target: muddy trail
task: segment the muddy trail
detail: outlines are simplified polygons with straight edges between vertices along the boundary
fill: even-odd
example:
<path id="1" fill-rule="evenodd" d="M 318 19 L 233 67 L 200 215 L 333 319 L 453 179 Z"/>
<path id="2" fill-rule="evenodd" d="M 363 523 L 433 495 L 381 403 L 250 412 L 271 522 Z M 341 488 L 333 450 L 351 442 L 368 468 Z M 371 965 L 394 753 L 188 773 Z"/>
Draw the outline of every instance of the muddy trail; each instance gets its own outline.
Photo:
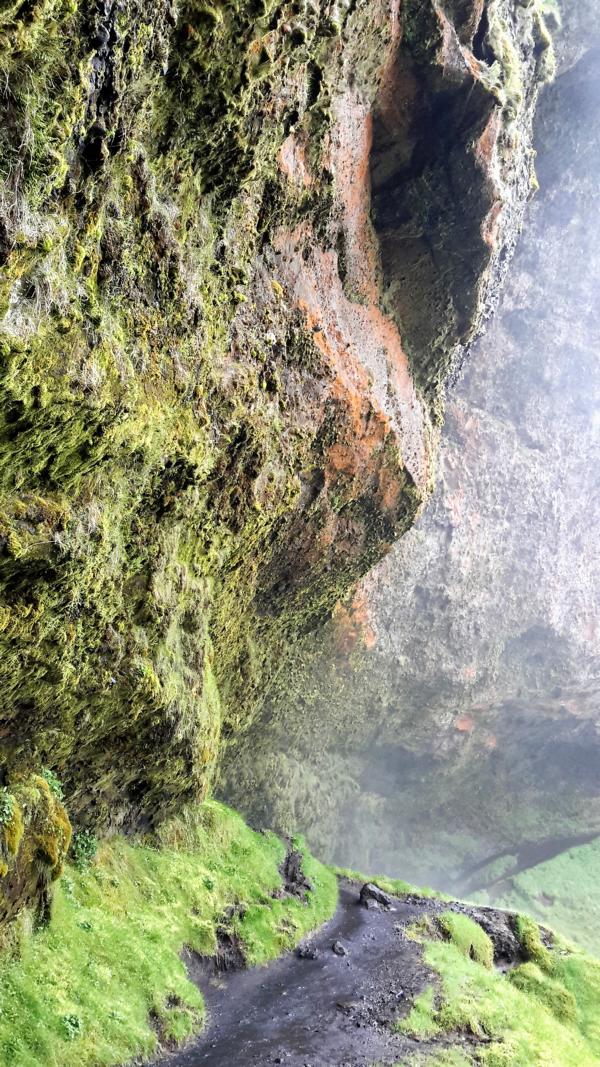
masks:
<path id="1" fill-rule="evenodd" d="M 450 1043 L 474 1046 L 477 1040 L 473 1035 L 452 1035 L 430 1040 L 418 1040 L 395 1033 L 392 1024 L 409 1012 L 415 997 L 438 979 L 424 961 L 421 946 L 406 937 L 405 928 L 414 921 L 451 908 L 481 917 L 485 911 L 418 897 L 360 902 L 360 886 L 345 881 L 340 888 L 340 901 L 335 917 L 295 953 L 288 955 L 265 967 L 215 973 L 214 965 L 198 958 L 187 959 L 190 973 L 205 995 L 209 1023 L 202 1034 L 183 1050 L 169 1054 L 154 1062 L 156 1067 L 265 1067 L 274 1063 L 289 1067 L 371 1067 L 410 1062 L 415 1053 L 433 1052 Z M 508 915 L 486 909 L 484 921 L 497 947 L 498 966 L 510 965 L 520 951 Z"/>

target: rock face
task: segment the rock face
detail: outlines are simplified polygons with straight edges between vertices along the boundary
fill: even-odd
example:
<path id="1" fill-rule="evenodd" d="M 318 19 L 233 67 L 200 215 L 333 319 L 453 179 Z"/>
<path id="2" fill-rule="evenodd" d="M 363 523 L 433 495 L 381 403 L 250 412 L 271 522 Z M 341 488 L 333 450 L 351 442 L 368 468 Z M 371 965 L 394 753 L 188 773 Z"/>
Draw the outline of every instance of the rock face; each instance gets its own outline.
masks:
<path id="1" fill-rule="evenodd" d="M 430 490 L 443 404 L 443 384 L 492 305 L 531 189 L 531 121 L 539 85 L 550 72 L 552 50 L 539 3 L 472 0 L 358 0 L 171 2 L 49 0 L 34 4 L 13 0 L 0 13 L 3 79 L 0 164 L 1 554 L 0 758 L 8 812 L 47 766 L 63 781 L 70 811 L 81 825 L 145 827 L 209 787 L 222 737 L 235 737 L 250 721 L 269 680 L 294 641 L 326 618 L 334 605 L 410 526 Z M 5 883 L 11 910 L 24 894 Z M 31 885 L 43 858 L 33 849 Z"/>
<path id="2" fill-rule="evenodd" d="M 531 208 L 498 315 L 477 347 L 463 380 L 450 394 L 436 496 L 417 525 L 338 612 L 326 638 L 306 643 L 284 691 L 272 691 L 261 724 L 246 741 L 254 754 L 251 766 L 242 748 L 226 783 L 231 796 L 254 796 L 252 811 L 274 816 L 280 826 L 301 825 L 320 849 L 339 860 L 445 886 L 488 858 L 509 870 L 544 858 L 600 831 L 600 645 L 598 527 L 600 519 L 599 484 L 600 336 L 597 303 L 600 290 L 599 139 L 596 117 L 600 91 L 600 42 L 588 8 L 585 38 L 573 31 L 560 47 L 561 75 L 544 94 L 536 133 L 540 194 Z M 462 885 L 476 887 L 478 874 Z"/>

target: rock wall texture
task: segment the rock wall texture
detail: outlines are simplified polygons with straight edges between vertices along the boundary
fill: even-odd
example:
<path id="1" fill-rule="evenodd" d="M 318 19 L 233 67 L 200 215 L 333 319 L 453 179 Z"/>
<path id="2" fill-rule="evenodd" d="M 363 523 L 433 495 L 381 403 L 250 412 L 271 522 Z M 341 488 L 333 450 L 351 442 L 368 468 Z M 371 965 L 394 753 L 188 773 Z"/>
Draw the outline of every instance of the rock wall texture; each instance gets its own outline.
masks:
<path id="1" fill-rule="evenodd" d="M 282 828 L 300 823 L 320 850 L 341 860 L 423 881 L 472 888 L 506 870 L 536 862 L 574 842 L 600 833 L 600 562 L 597 533 L 600 517 L 600 329 L 597 310 L 600 287 L 600 140 L 596 118 L 600 95 L 600 38 L 592 5 L 565 5 L 565 34 L 558 37 L 559 77 L 543 94 L 536 131 L 539 195 L 533 202 L 498 315 L 476 347 L 462 381 L 450 392 L 437 492 L 415 528 L 362 584 L 353 599 L 340 605 L 327 634 L 306 642 L 283 686 L 270 692 L 259 726 L 240 744 L 223 781 L 230 796 L 253 798 L 247 809 L 255 818 L 273 818 Z M 469 878 L 469 870 L 489 860 L 496 865 Z"/>
<path id="2" fill-rule="evenodd" d="M 495 299 L 532 187 L 531 121 L 539 85 L 552 71 L 552 51 L 540 3 L 485 0 L 250 0 L 155 0 L 16 0 L 0 5 L 0 243 L 0 504 L 1 600 L 0 711 L 2 911 L 11 911 L 58 869 L 67 838 L 60 797 L 40 774 L 45 768 L 63 783 L 72 819 L 106 829 L 146 827 L 209 787 L 222 739 L 239 736 L 292 643 L 327 617 L 336 601 L 407 531 L 430 491 L 443 407 L 443 386 Z M 48 824 L 51 848 L 36 844 L 39 819 Z M 15 818 L 24 829 L 18 842 L 11 830 Z"/>

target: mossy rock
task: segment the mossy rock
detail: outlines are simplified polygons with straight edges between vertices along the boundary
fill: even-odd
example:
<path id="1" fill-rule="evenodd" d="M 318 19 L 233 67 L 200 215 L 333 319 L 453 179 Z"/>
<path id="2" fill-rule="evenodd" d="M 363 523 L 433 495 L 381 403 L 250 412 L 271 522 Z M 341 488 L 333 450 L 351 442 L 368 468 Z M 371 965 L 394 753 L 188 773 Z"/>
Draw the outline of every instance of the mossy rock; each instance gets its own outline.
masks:
<path id="1" fill-rule="evenodd" d="M 244 733 L 295 644 L 329 617 L 335 605 L 410 527 L 430 492 L 443 407 L 444 382 L 491 305 L 529 194 L 531 120 L 539 84 L 530 14 L 523 9 L 510 39 L 520 78 L 531 88 L 516 117 L 523 139 L 510 147 L 504 107 L 489 80 L 464 58 L 455 69 L 408 34 L 399 55 L 400 27 L 385 3 L 342 5 L 334 16 L 326 0 L 298 11 L 293 3 L 143 4 L 138 0 L 91 8 L 80 0 L 51 0 L 39 5 L 9 4 L 0 15 L 2 94 L 0 117 L 0 766 L 12 781 L 48 766 L 63 780 L 70 813 L 82 829 L 154 827 L 187 802 L 205 798 L 233 739 Z M 407 157 L 406 208 L 436 248 L 427 287 L 419 285 L 418 261 L 378 264 L 387 224 L 378 215 L 372 174 Z M 448 99 L 447 121 L 425 165 L 420 148 L 430 137 L 415 98 L 405 102 L 417 130 L 389 141 L 380 126 L 389 84 L 404 85 L 410 68 L 430 106 Z M 59 870 L 66 832 L 57 809 L 46 814 L 53 831 L 36 833 L 45 869 Z M 490 171 L 476 161 L 474 140 L 492 114 L 497 115 L 502 150 Z M 501 169 L 507 221 L 491 242 L 483 226 L 499 196 L 491 178 Z M 468 265 L 454 250 L 467 215 L 474 242 Z M 402 274 L 413 317 L 388 298 Z M 436 329 L 421 333 L 435 289 Z M 450 141 L 455 175 L 447 184 Z"/>
<path id="2" fill-rule="evenodd" d="M 52 899 L 52 885 L 61 875 L 71 840 L 71 823 L 63 803 L 42 775 L 33 774 L 27 777 L 16 777 L 4 791 L 4 807 L 11 806 L 12 811 L 0 824 L 0 846 L 2 858 L 0 881 L 0 919 L 10 918 L 24 905 L 30 905 L 40 923 L 49 919 Z"/>

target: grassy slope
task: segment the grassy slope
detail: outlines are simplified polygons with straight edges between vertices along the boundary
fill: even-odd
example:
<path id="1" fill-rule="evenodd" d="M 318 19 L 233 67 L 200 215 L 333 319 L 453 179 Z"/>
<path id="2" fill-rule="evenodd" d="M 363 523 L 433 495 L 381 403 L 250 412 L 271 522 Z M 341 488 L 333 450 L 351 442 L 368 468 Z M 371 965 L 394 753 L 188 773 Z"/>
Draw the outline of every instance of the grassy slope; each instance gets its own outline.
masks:
<path id="1" fill-rule="evenodd" d="M 397 1025 L 402 1032 L 423 1038 L 437 1037 L 455 1041 L 462 1034 L 472 1035 L 483 1043 L 469 1041 L 464 1048 L 441 1049 L 437 1057 L 425 1059 L 417 1054 L 406 1062 L 406 1067 L 421 1064 L 454 1067 L 475 1063 L 489 1067 L 597 1067 L 600 1062 L 600 963 L 560 941 L 551 952 L 541 944 L 537 927 L 527 919 L 521 919 L 521 936 L 527 962 L 505 975 L 471 958 L 463 932 L 447 931 L 448 940 L 439 940 L 432 927 L 427 935 L 421 930 L 419 936 L 425 943 L 425 959 L 441 977 L 440 992 L 428 987 L 415 1002 L 409 1016 Z"/>
<path id="2" fill-rule="evenodd" d="M 510 884 L 493 902 L 499 906 L 526 912 L 544 924 L 556 928 L 591 952 L 600 955 L 600 896 L 597 889 L 600 884 L 600 839 L 590 844 L 572 849 L 511 879 Z M 478 898 L 484 903 L 489 903 L 489 894 L 481 893 Z"/>
<path id="3" fill-rule="evenodd" d="M 0 1062 L 3 1067 L 108 1067 L 156 1050 L 158 1033 L 177 1042 L 202 1026 L 202 995 L 188 980 L 179 954 L 184 944 L 209 955 L 216 947 L 216 929 L 230 905 L 244 905 L 229 924 L 239 934 L 249 963 L 261 964 L 278 955 L 332 915 L 338 898 L 335 874 L 305 853 L 305 871 L 315 887 L 306 904 L 294 898 L 274 899 L 272 894 L 281 884 L 279 869 L 287 848 L 275 835 L 253 833 L 235 813 L 215 802 L 209 802 L 164 826 L 158 841 L 131 844 L 118 837 L 102 846 L 93 865 L 83 870 L 69 866 L 58 888 L 51 927 L 34 936 L 23 930 L 18 958 L 6 961 L 0 976 Z M 482 929 L 469 918 L 445 912 L 436 921 L 420 924 L 411 935 L 423 941 L 426 960 L 440 975 L 440 989 L 427 989 L 400 1026 L 405 1033 L 420 1037 L 439 1036 L 440 1050 L 427 1060 L 416 1048 L 410 1067 L 463 1067 L 474 1062 L 488 1067 L 593 1067 L 600 1062 L 600 963 L 561 943 L 554 952 L 543 948 L 535 924 L 521 919 L 521 936 L 528 961 L 505 976 L 491 968 L 491 944 Z M 383 879 L 384 888 L 400 894 L 411 887 Z M 486 1040 L 480 1044 L 461 1041 L 466 1033 Z"/>
<path id="4" fill-rule="evenodd" d="M 278 869 L 287 849 L 275 835 L 253 833 L 237 815 L 218 803 L 208 801 L 198 810 L 170 823 L 161 833 L 160 847 L 134 846 L 117 837 L 101 847 L 95 863 L 85 871 L 68 867 L 58 889 L 51 927 L 35 936 L 24 935 L 19 958 L 4 966 L 0 975 L 0 1062 L 3 1067 L 106 1067 L 155 1050 L 158 1039 L 150 1021 L 151 1015 L 167 1037 L 180 1039 L 199 1027 L 203 1013 L 202 995 L 188 980 L 179 953 L 185 944 L 204 954 L 214 952 L 216 927 L 228 906 L 243 902 L 246 914 L 233 922 L 243 941 L 249 962 L 262 963 L 294 944 L 308 931 L 329 918 L 336 906 L 337 886 L 334 874 L 307 855 L 303 868 L 315 887 L 306 905 L 296 899 L 273 900 L 271 893 L 282 884 Z"/>
<path id="5" fill-rule="evenodd" d="M 434 923 L 427 920 L 414 926 L 411 934 L 424 943 L 426 960 L 441 978 L 441 991 L 429 986 L 415 1002 L 409 1016 L 398 1025 L 399 1030 L 418 1039 L 439 1036 L 440 1041 L 457 1042 L 465 1032 L 485 1039 L 483 1044 L 443 1045 L 433 1057 L 417 1051 L 397 1067 L 471 1067 L 474 1063 L 491 1067 L 597 1067 L 600 1063 L 600 963 L 558 938 L 555 951 L 548 952 L 541 943 L 537 927 L 526 918 L 519 919 L 524 954 L 528 961 L 507 975 L 493 970 L 493 946 L 488 936 L 476 922 L 466 916 L 447 911 Z M 587 855 L 587 878 L 578 884 L 581 916 L 593 890 L 593 856 Z M 383 878 L 370 879 L 389 892 L 398 894 L 415 891 L 404 882 Z M 523 899 L 500 903 L 516 910 L 523 909 Z M 597 870 L 600 877 L 600 849 L 594 845 Z M 337 873 L 351 877 L 365 877 L 339 868 Z M 564 918 L 568 918 L 569 899 L 563 900 Z M 600 917 L 600 903 L 596 902 L 591 913 Z M 573 849 L 573 853 L 586 853 L 588 849 Z M 443 896 L 427 889 L 425 895 Z M 571 915 L 571 926 L 580 920 Z"/>

